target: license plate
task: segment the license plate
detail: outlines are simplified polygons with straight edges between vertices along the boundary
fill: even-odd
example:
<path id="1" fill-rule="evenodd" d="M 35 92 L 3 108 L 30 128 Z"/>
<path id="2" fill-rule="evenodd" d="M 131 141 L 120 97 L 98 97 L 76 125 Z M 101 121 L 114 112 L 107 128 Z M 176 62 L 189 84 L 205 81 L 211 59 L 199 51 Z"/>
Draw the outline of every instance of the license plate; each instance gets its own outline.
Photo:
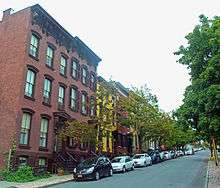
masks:
<path id="1" fill-rule="evenodd" d="M 78 178 L 82 178 L 82 177 L 81 173 L 79 176 L 78 174 Z"/>

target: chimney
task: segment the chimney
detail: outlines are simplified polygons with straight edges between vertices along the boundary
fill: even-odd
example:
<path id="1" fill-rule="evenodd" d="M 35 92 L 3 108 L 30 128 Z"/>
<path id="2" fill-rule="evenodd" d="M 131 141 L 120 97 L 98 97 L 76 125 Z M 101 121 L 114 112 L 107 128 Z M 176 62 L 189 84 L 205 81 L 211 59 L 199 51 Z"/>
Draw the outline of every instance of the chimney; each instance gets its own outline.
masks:
<path id="1" fill-rule="evenodd" d="M 10 8 L 4 11 L 3 12 L 3 16 L 2 21 L 3 21 L 9 18 L 10 15 L 13 10 L 14 9 Z"/>

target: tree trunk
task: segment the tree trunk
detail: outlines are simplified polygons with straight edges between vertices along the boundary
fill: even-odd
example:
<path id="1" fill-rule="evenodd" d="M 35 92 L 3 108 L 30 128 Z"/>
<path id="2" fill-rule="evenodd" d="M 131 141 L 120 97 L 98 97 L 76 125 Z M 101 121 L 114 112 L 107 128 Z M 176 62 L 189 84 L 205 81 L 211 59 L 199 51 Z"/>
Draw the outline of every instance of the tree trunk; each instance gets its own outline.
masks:
<path id="1" fill-rule="evenodd" d="M 137 133 L 137 153 L 140 153 L 140 143 L 138 131 Z"/>
<path id="2" fill-rule="evenodd" d="M 215 163 L 217 167 L 218 165 L 219 160 L 218 162 L 218 156 L 216 148 L 215 140 L 214 133 L 211 137 L 212 148 L 211 146 L 212 149 L 211 152 L 212 150 L 211 154 L 212 152 L 212 157 L 214 157 Z"/>

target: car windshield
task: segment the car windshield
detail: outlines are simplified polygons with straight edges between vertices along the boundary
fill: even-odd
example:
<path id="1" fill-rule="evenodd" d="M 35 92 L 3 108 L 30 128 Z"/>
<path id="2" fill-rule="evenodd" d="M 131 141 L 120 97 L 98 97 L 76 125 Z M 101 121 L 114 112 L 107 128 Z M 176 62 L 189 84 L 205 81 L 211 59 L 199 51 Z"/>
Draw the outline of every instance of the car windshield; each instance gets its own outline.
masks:
<path id="1" fill-rule="evenodd" d="M 154 153 L 154 151 L 149 151 L 148 153 L 149 155 L 153 155 Z"/>
<path id="2" fill-rule="evenodd" d="M 124 158 L 114 158 L 114 160 L 113 158 L 111 162 L 114 163 L 120 163 L 124 162 Z"/>
<path id="3" fill-rule="evenodd" d="M 88 159 L 83 161 L 78 165 L 81 167 L 86 167 L 95 165 L 98 159 L 99 158 L 90 158 L 92 159 Z"/>
<path id="4" fill-rule="evenodd" d="M 136 155 L 132 158 L 137 159 L 139 159 L 144 157 L 144 155 Z"/>

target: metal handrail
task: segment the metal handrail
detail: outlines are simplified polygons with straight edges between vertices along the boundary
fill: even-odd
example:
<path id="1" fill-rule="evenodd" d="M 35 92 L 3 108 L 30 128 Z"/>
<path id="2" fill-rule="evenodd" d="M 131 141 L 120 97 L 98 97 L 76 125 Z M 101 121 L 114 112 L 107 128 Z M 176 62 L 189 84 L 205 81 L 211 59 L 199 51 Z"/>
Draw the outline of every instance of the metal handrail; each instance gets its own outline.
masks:
<path id="1" fill-rule="evenodd" d="M 78 161 L 68 152 L 65 153 L 69 156 L 70 156 L 70 158 L 76 162 Z"/>

